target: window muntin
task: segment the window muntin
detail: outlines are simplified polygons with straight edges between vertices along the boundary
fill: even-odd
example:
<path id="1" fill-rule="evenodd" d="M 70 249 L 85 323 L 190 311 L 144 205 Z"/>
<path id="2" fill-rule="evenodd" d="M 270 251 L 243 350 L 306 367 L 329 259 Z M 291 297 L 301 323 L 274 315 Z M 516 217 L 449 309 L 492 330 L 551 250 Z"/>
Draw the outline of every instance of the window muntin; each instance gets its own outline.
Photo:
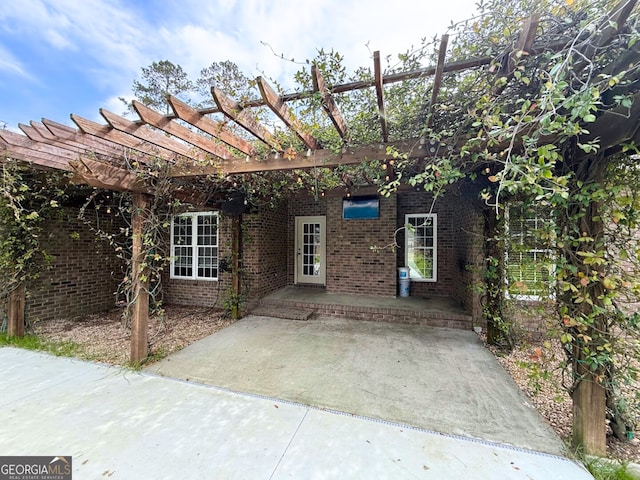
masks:
<path id="1" fill-rule="evenodd" d="M 550 212 L 518 204 L 513 204 L 508 207 L 506 225 L 508 242 L 506 254 L 507 293 L 514 298 L 535 300 L 553 295 L 555 265 L 554 254 L 549 241 L 543 239 L 552 239 L 553 226 Z"/>
<path id="2" fill-rule="evenodd" d="M 437 279 L 437 214 L 407 214 L 405 217 L 406 232 L 405 237 L 405 264 L 410 270 L 410 277 L 412 281 L 430 281 L 435 282 Z"/>
<path id="3" fill-rule="evenodd" d="M 171 250 L 172 254 L 171 269 L 171 278 L 194 279 L 217 280 L 218 274 L 218 214 L 214 212 L 205 212 L 201 213 L 188 213 L 176 216 L 172 219 L 171 234 Z"/>

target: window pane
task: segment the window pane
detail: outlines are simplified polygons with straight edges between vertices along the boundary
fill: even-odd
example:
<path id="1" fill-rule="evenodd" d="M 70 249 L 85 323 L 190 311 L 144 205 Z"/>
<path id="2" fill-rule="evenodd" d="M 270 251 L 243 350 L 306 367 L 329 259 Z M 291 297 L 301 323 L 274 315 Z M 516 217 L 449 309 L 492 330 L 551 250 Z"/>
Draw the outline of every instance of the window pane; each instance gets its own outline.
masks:
<path id="1" fill-rule="evenodd" d="M 173 264 L 172 273 L 173 277 L 196 278 L 204 278 L 213 279 L 217 278 L 218 262 L 218 218 L 216 214 L 208 213 L 199 214 L 195 213 L 181 215 L 174 217 L 171 234 Z"/>
<path id="2" fill-rule="evenodd" d="M 435 268 L 436 244 L 435 214 L 426 214 L 424 215 L 411 215 L 406 217 L 405 223 L 410 225 L 405 234 L 406 265 L 410 270 L 410 277 L 414 280 L 434 280 L 436 276 Z"/>
<path id="3" fill-rule="evenodd" d="M 533 208 L 526 208 L 521 204 L 509 205 L 507 223 L 509 242 L 507 253 L 506 273 L 509 294 L 538 297 L 551 295 L 553 284 L 553 273 L 555 269 L 552 250 L 548 241 L 543 241 L 542 238 L 550 239 L 549 235 L 552 219 L 550 212 L 543 209 Z M 546 236 L 540 235 L 546 232 Z"/>

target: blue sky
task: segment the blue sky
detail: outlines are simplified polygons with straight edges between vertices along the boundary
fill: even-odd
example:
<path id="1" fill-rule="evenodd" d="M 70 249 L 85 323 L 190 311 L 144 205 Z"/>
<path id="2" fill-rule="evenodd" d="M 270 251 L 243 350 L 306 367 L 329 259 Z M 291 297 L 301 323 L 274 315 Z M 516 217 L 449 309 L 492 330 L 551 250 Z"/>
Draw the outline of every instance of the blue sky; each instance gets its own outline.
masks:
<path id="1" fill-rule="evenodd" d="M 445 33 L 450 22 L 463 20 L 473 16 L 475 0 L 454 0 L 435 2 L 431 0 L 156 0 L 0 0 L 0 126 L 16 130 L 19 123 L 46 118 L 71 125 L 70 112 L 103 123 L 97 109 L 102 107 L 120 114 L 124 109 L 118 97 L 130 97 L 132 81 L 140 76 L 140 68 L 160 60 L 168 60 L 183 67 L 194 80 L 201 70 L 215 61 L 232 60 L 248 76 L 253 77 L 263 74 L 286 86 L 300 66 L 277 57 L 271 50 L 300 62 L 314 57 L 317 49 L 336 50 L 342 54 L 349 69 L 372 65 L 371 57 L 374 50 L 380 50 L 382 57 L 404 52 L 419 44 L 421 38 Z"/>

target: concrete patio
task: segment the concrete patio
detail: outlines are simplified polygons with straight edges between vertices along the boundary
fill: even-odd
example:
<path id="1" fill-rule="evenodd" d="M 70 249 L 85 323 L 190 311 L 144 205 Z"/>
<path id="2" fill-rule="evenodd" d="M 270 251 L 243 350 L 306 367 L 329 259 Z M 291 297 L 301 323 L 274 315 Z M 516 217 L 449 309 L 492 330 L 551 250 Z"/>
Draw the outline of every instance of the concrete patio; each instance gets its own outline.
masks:
<path id="1" fill-rule="evenodd" d="M 308 321 L 287 320 L 269 317 L 249 316 L 147 368 L 147 372 L 248 393 L 385 421 L 390 421 L 443 433 L 459 435 L 557 455 L 565 454 L 563 443 L 529 403 L 509 376 L 482 344 L 475 333 L 462 330 L 323 317 Z"/>
<path id="2" fill-rule="evenodd" d="M 3 456 L 32 455 L 73 457 L 73 479 L 199 479 L 278 480 L 283 479 L 320 480 L 419 479 L 520 480 L 588 480 L 593 478 L 581 466 L 565 458 L 452 435 L 444 435 L 395 423 L 336 413 L 276 399 L 236 393 L 223 389 L 66 358 L 6 347 L 1 349 L 0 402 L 0 451 Z"/>

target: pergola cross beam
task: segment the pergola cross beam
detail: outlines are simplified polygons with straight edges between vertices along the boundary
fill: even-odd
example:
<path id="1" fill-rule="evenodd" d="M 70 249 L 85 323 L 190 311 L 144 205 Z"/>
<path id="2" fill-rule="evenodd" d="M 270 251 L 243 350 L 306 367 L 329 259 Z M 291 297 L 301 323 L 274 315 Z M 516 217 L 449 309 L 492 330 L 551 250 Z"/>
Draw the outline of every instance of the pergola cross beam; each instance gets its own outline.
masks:
<path id="1" fill-rule="evenodd" d="M 289 109 L 285 104 L 281 96 L 277 94 L 273 88 L 269 85 L 263 77 L 258 77 L 256 80 L 263 99 L 267 105 L 282 121 L 286 126 L 292 130 L 298 137 L 309 149 L 316 150 L 320 147 L 318 140 L 304 130 L 305 129 L 301 122 L 290 113 Z"/>
<path id="2" fill-rule="evenodd" d="M 346 122 L 342 116 L 320 70 L 317 65 L 313 64 L 311 68 L 312 79 L 315 91 L 321 93 L 322 97 L 322 107 L 328 115 L 336 130 L 342 139 L 346 140 L 348 136 L 348 127 Z"/>
<path id="3" fill-rule="evenodd" d="M 143 122 L 148 124 L 193 145 L 222 159 L 233 159 L 234 155 L 225 147 L 210 140 L 167 118 L 151 109 L 140 102 L 134 100 L 132 104 L 133 108 L 138 114 Z"/>

